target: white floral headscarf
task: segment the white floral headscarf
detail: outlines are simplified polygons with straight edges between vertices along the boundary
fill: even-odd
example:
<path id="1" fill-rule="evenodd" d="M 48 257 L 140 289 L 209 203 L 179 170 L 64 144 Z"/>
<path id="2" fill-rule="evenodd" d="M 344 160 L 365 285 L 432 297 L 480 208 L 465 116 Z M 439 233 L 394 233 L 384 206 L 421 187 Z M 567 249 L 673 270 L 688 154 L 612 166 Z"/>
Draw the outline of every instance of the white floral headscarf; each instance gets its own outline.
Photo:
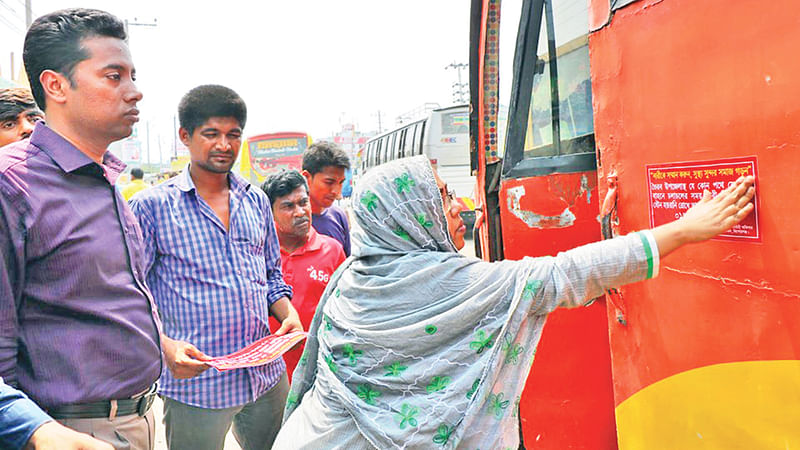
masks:
<path id="1" fill-rule="evenodd" d="M 289 417 L 315 382 L 324 382 L 331 398 L 352 416 L 360 433 L 376 448 L 454 448 L 460 444 L 492 448 L 518 445 L 518 403 L 544 322 L 544 315 L 530 315 L 536 308 L 540 283 L 533 275 L 533 265 L 510 262 L 488 263 L 459 255 L 448 232 L 441 195 L 426 157 L 416 157 L 395 161 L 373 169 L 359 181 L 353 196 L 353 254 L 334 275 L 322 297 L 310 329 L 305 353 L 295 373 L 284 419 Z"/>

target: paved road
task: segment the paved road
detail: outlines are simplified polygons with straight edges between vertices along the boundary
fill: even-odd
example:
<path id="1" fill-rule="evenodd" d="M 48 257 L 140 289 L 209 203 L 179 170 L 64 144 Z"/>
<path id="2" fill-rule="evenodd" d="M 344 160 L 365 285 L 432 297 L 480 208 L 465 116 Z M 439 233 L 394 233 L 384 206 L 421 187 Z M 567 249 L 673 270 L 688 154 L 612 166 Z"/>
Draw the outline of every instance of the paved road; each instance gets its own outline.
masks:
<path id="1" fill-rule="evenodd" d="M 162 422 L 163 408 L 163 403 L 158 397 L 154 403 L 153 408 L 156 421 L 156 437 L 155 450 L 167 450 L 167 447 L 165 437 L 165 429 Z M 239 450 L 241 449 L 230 431 L 226 437 L 225 446 L 225 450 Z M 466 240 L 466 244 L 460 253 L 470 256 L 475 256 L 473 240 Z"/>

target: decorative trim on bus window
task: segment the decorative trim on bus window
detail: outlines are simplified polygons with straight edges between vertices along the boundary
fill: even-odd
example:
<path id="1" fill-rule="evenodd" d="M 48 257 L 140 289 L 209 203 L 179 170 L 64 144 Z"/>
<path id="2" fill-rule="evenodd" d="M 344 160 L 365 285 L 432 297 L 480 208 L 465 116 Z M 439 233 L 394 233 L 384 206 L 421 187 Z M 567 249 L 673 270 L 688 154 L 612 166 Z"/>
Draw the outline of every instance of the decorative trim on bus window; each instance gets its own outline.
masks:
<path id="1" fill-rule="evenodd" d="M 484 110 L 486 114 L 481 119 L 484 123 L 484 134 L 481 140 L 483 146 L 482 150 L 486 153 L 486 163 L 491 164 L 500 160 L 498 153 L 498 147 L 497 143 L 498 135 L 497 125 L 499 97 L 499 49 L 500 15 L 500 0 L 489 0 L 486 28 L 486 38 L 483 44 L 485 48 L 484 58 L 483 87 Z"/>

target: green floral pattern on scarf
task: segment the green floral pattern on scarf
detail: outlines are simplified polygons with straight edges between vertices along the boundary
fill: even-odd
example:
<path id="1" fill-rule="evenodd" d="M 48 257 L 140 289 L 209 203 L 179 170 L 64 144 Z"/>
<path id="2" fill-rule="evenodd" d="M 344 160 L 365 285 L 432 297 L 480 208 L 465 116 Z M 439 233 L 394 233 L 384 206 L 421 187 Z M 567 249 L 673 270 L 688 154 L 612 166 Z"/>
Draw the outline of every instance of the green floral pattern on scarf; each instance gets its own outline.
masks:
<path id="1" fill-rule="evenodd" d="M 375 399 L 382 394 L 378 391 L 373 389 L 369 384 L 363 384 L 358 387 L 358 391 L 357 396 L 361 399 L 366 403 L 371 405 L 375 405 Z"/>
<path id="2" fill-rule="evenodd" d="M 444 446 L 449 440 L 450 436 L 454 430 L 454 427 L 448 425 L 444 423 L 437 428 L 436 434 L 432 439 L 434 443 Z"/>
<path id="3" fill-rule="evenodd" d="M 497 420 L 501 419 L 509 405 L 510 401 L 508 400 L 504 400 L 504 393 L 501 392 L 497 394 L 490 394 L 488 401 L 489 401 L 488 410 L 489 414 L 492 414 Z"/>
<path id="4" fill-rule="evenodd" d="M 429 394 L 444 390 L 450 383 L 451 379 L 447 376 L 434 376 L 431 380 L 426 389 Z"/>
<path id="5" fill-rule="evenodd" d="M 415 186 L 416 184 L 415 180 L 407 172 L 402 175 L 394 179 L 398 194 L 402 194 L 403 192 L 407 192 L 411 190 L 411 187 Z"/>
<path id="6" fill-rule="evenodd" d="M 399 423 L 399 427 L 403 429 L 408 425 L 415 427 L 418 425 L 416 418 L 419 412 L 419 408 L 415 406 L 404 403 L 401 408 L 400 412 L 396 413 L 396 419 Z"/>
<path id="7" fill-rule="evenodd" d="M 354 349 L 351 344 L 345 344 L 343 347 L 343 352 L 344 356 L 348 358 L 351 366 L 355 366 L 358 360 L 363 353 L 363 351 Z"/>
<path id="8" fill-rule="evenodd" d="M 426 228 L 430 228 L 433 226 L 433 222 L 427 219 L 426 215 L 424 213 L 420 213 L 415 215 L 417 221 L 422 227 Z"/>
<path id="9" fill-rule="evenodd" d="M 377 206 L 377 202 L 378 198 L 377 195 L 370 191 L 365 191 L 361 198 L 361 202 L 364 206 L 369 212 L 373 212 Z"/>
<path id="10" fill-rule="evenodd" d="M 495 335 L 494 334 L 488 335 L 485 330 L 480 330 L 476 332 L 476 339 L 470 343 L 470 348 L 474 350 L 479 354 L 483 352 L 484 350 L 492 348 Z"/>
<path id="11" fill-rule="evenodd" d="M 385 376 L 397 376 L 401 375 L 401 373 L 407 369 L 407 366 L 402 366 L 399 362 L 395 362 L 392 364 L 383 367 L 386 371 Z"/>

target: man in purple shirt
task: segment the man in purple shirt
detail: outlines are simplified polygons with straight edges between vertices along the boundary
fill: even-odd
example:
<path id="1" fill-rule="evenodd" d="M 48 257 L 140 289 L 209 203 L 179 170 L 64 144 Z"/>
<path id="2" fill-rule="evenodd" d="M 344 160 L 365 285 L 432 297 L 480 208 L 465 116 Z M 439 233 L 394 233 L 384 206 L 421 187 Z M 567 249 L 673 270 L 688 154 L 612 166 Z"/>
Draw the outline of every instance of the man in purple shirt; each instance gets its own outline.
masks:
<path id="1" fill-rule="evenodd" d="M 0 157 L 0 377 L 20 389 L 59 422 L 78 431 L 85 432 L 121 448 L 152 448 L 154 429 L 151 409 L 152 389 L 162 370 L 159 331 L 155 307 L 145 283 L 140 230 L 136 220 L 114 185 L 125 165 L 106 150 L 110 143 L 130 135 L 139 115 L 136 106 L 143 96 L 135 86 L 135 70 L 127 45 L 124 25 L 114 16 L 98 10 L 68 9 L 42 16 L 32 24 L 26 36 L 23 57 L 36 103 L 46 112 L 47 125 L 38 122 L 30 138 L 5 147 Z"/>
<path id="2" fill-rule="evenodd" d="M 341 243 L 346 256 L 350 256 L 350 228 L 346 213 L 333 204 L 340 196 L 345 179 L 345 171 L 350 168 L 350 162 L 346 153 L 335 143 L 324 141 L 320 141 L 311 145 L 303 154 L 302 167 L 302 173 L 308 181 L 308 192 L 312 210 L 312 225 L 317 232 L 332 237 Z"/>

